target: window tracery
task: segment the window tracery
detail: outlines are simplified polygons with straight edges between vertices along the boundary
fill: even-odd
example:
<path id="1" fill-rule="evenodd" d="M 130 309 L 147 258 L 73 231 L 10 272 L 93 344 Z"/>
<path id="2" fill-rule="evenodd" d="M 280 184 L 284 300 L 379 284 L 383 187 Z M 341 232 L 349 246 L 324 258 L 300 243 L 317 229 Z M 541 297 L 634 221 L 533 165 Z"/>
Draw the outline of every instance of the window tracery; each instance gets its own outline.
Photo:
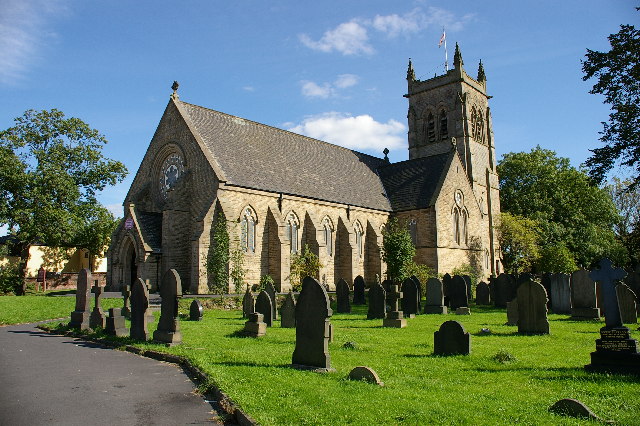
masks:
<path id="1" fill-rule="evenodd" d="M 255 253 L 256 220 L 255 214 L 250 207 L 246 207 L 243 211 L 241 219 L 241 247 L 244 252 L 251 253 Z"/>

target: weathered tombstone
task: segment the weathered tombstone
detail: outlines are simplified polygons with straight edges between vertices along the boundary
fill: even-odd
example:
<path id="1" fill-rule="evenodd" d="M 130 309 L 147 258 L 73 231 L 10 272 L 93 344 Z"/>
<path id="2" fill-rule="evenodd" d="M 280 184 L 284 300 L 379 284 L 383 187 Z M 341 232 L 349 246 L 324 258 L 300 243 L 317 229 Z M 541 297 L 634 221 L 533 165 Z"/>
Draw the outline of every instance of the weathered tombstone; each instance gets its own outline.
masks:
<path id="1" fill-rule="evenodd" d="M 149 334 L 147 326 L 148 317 L 149 299 L 148 289 L 140 277 L 133 284 L 131 292 L 131 321 L 130 336 L 132 339 L 145 341 L 149 339 Z"/>
<path id="2" fill-rule="evenodd" d="M 572 302 L 571 315 L 571 319 L 581 320 L 596 319 L 600 319 L 600 310 L 597 306 L 596 295 L 596 282 L 589 276 L 589 272 L 582 268 L 571 275 L 571 298 Z"/>
<path id="3" fill-rule="evenodd" d="M 244 295 L 242 303 L 243 309 L 243 318 L 249 318 L 249 315 L 255 311 L 255 300 L 253 295 L 250 290 L 249 286 L 247 286 L 246 291 Z"/>
<path id="4" fill-rule="evenodd" d="M 515 288 L 515 282 L 512 276 L 504 273 L 501 273 L 496 279 L 492 280 L 492 287 L 493 293 L 491 298 L 494 302 L 495 307 L 505 308 L 507 303 L 513 300 L 515 295 L 514 296 L 513 288 Z"/>
<path id="5" fill-rule="evenodd" d="M 295 328 L 296 324 L 295 319 L 295 312 L 296 302 L 292 291 L 289 291 L 285 299 L 281 309 L 281 327 L 286 328 Z"/>
<path id="6" fill-rule="evenodd" d="M 547 292 L 548 301 L 547 305 L 548 309 L 552 309 L 553 304 L 551 286 L 551 278 L 552 274 L 550 273 L 545 273 L 541 275 L 541 277 L 540 281 L 543 286 Z"/>
<path id="7" fill-rule="evenodd" d="M 452 278 L 450 274 L 446 273 L 443 277 L 442 282 L 444 298 L 444 305 L 448 307 L 450 306 L 450 289 Z"/>
<path id="8" fill-rule="evenodd" d="M 296 306 L 296 343 L 292 358 L 292 364 L 295 368 L 308 369 L 319 371 L 335 371 L 331 368 L 328 348 L 330 329 L 330 319 L 332 312 L 328 295 L 324 287 L 314 279 L 310 277 L 305 277 L 302 284 L 302 288 Z"/>
<path id="9" fill-rule="evenodd" d="M 399 301 L 403 295 L 399 290 L 398 285 L 394 285 L 389 293 L 387 293 L 388 300 L 390 301 L 391 309 L 387 314 L 383 320 L 383 327 L 387 327 L 402 328 L 406 327 L 407 323 L 402 312 L 399 307 Z"/>
<path id="10" fill-rule="evenodd" d="M 518 309 L 518 302 L 517 298 L 509 302 L 507 302 L 507 321 L 506 325 L 512 326 L 516 326 L 518 323 L 519 310 Z"/>
<path id="11" fill-rule="evenodd" d="M 447 308 L 444 304 L 444 300 L 443 285 L 441 281 L 436 278 L 429 278 L 426 284 L 426 301 L 424 311 L 425 314 L 447 314 Z"/>
<path id="12" fill-rule="evenodd" d="M 388 293 L 393 285 L 393 283 L 392 281 L 387 279 L 388 280 L 384 280 L 381 284 L 384 290 Z"/>
<path id="13" fill-rule="evenodd" d="M 337 297 L 336 311 L 339 313 L 351 313 L 350 295 L 350 291 L 348 283 L 343 279 L 341 278 L 336 285 L 336 299 Z"/>
<path id="14" fill-rule="evenodd" d="M 465 330 L 462 324 L 456 321 L 447 321 L 443 323 L 438 331 L 434 332 L 434 355 L 467 355 L 470 353 L 471 345 L 470 335 Z"/>
<path id="15" fill-rule="evenodd" d="M 518 332 L 525 334 L 549 334 L 549 322 L 547 318 L 547 294 L 545 288 L 539 283 L 532 281 L 525 281 L 519 286 L 517 294 L 518 314 Z"/>
<path id="16" fill-rule="evenodd" d="M 466 284 L 467 292 L 467 300 L 470 301 L 473 299 L 472 290 L 472 284 L 471 277 L 468 275 L 462 275 L 462 277 L 464 280 Z"/>
<path id="17" fill-rule="evenodd" d="M 362 276 L 358 275 L 354 280 L 353 291 L 353 305 L 366 305 L 365 290 L 365 282 Z"/>
<path id="18" fill-rule="evenodd" d="M 182 288 L 180 276 L 175 269 L 171 269 L 163 275 L 160 291 L 162 300 L 161 307 L 161 313 L 157 328 L 153 335 L 153 340 L 164 343 L 170 346 L 180 344 L 182 341 L 178 316 L 178 299 L 182 297 Z"/>
<path id="19" fill-rule="evenodd" d="M 76 294 L 76 302 L 75 309 L 71 314 L 71 319 L 69 326 L 73 328 L 77 328 L 81 330 L 85 330 L 90 328 L 90 291 L 89 282 L 91 278 L 91 275 L 89 270 L 85 268 L 81 270 L 78 274 Z"/>
<path id="20" fill-rule="evenodd" d="M 636 295 L 628 286 L 623 283 L 618 283 L 616 287 L 616 291 L 621 317 L 623 324 L 632 324 L 637 323 L 637 299 Z"/>
<path id="21" fill-rule="evenodd" d="M 488 284 L 482 281 L 476 286 L 476 305 L 490 305 L 491 303 L 490 294 L 490 290 Z"/>
<path id="22" fill-rule="evenodd" d="M 351 370 L 348 376 L 349 380 L 360 381 L 365 381 L 369 383 L 375 384 L 379 386 L 383 386 L 384 384 L 379 378 L 376 372 L 372 369 L 368 367 L 364 366 L 357 366 Z"/>
<path id="23" fill-rule="evenodd" d="M 467 285 L 463 277 L 456 274 L 452 279 L 450 285 L 449 296 L 450 306 L 453 311 L 461 307 L 468 307 Z"/>
<path id="24" fill-rule="evenodd" d="M 402 311 L 405 317 L 414 318 L 419 311 L 418 296 L 419 298 L 419 291 L 418 287 L 413 279 L 407 278 L 402 285 Z"/>
<path id="25" fill-rule="evenodd" d="M 569 274 L 558 273 L 554 274 L 550 274 L 549 277 L 551 307 L 554 313 L 559 314 L 571 314 L 571 293 L 570 278 Z"/>
<path id="26" fill-rule="evenodd" d="M 119 337 L 123 337 L 129 334 L 126 328 L 125 317 L 121 314 L 122 308 L 109 308 L 109 315 L 106 319 L 105 333 L 109 335 L 114 335 Z"/>
<path id="27" fill-rule="evenodd" d="M 277 315 L 277 292 L 273 284 L 269 282 L 265 284 L 265 290 L 268 294 L 270 298 L 272 305 L 272 320 L 277 320 L 278 316 Z M 265 321 L 270 327 L 272 321 Z"/>
<path id="28" fill-rule="evenodd" d="M 369 303 L 368 308 L 367 319 L 381 319 L 385 317 L 386 311 L 386 292 L 381 284 L 375 283 L 370 286 L 368 297 L 369 295 Z"/>
<path id="29" fill-rule="evenodd" d="M 125 318 L 129 318 L 130 320 L 131 312 L 131 306 L 130 301 L 131 291 L 131 287 L 130 285 L 126 285 L 122 287 L 121 293 L 123 297 L 123 303 L 122 314 Z"/>
<path id="30" fill-rule="evenodd" d="M 266 333 L 267 325 L 264 321 L 264 315 L 258 312 L 254 312 L 249 315 L 248 321 L 246 321 L 244 326 L 243 333 L 247 336 L 253 337 L 257 337 L 264 336 Z"/>
<path id="31" fill-rule="evenodd" d="M 272 326 L 273 316 L 272 312 L 274 308 L 271 298 L 268 293 L 263 289 L 258 295 L 255 305 L 255 311 L 264 315 L 264 321 L 268 327 Z"/>
<path id="32" fill-rule="evenodd" d="M 610 259 L 601 259 L 600 264 L 600 269 L 592 271 L 589 275 L 591 279 L 599 282 L 602 286 L 605 308 L 605 326 L 600 329 L 601 338 L 596 340 L 596 351 L 591 353 L 591 364 L 584 366 L 589 371 L 628 373 L 633 374 L 640 374 L 640 355 L 637 348 L 637 341 L 630 338 L 629 328 L 623 326 L 618 303 L 615 286 L 617 282 L 625 277 L 626 272 L 619 268 L 613 269 Z"/>
<path id="33" fill-rule="evenodd" d="M 103 291 L 103 288 L 98 285 L 98 281 L 96 279 L 93 288 L 95 299 L 94 309 L 93 310 L 90 317 L 90 328 L 94 329 L 98 327 L 103 328 L 105 327 L 105 316 L 101 306 L 101 299 Z"/>
<path id="34" fill-rule="evenodd" d="M 203 308 L 202 304 L 199 300 L 195 299 L 194 299 L 190 305 L 190 320 L 193 321 L 201 321 L 203 317 Z"/>
<path id="35" fill-rule="evenodd" d="M 421 314 L 422 310 L 421 304 L 423 295 L 422 292 L 422 286 L 420 280 L 414 275 L 413 275 L 409 278 L 412 279 L 416 285 L 418 290 L 418 305 L 416 314 Z"/>
<path id="36" fill-rule="evenodd" d="M 635 270 L 628 271 L 626 278 L 625 276 L 624 282 L 636 295 L 640 297 L 640 263 L 636 265 Z"/>

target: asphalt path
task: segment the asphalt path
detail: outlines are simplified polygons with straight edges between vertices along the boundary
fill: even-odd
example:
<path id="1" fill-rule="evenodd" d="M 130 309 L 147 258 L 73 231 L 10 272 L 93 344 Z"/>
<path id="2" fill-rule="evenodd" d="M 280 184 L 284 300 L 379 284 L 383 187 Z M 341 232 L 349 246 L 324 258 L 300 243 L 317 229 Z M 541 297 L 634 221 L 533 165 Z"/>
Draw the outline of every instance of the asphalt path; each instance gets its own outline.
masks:
<path id="1" fill-rule="evenodd" d="M 206 401 L 194 392 L 194 384 L 179 366 L 138 356 L 132 353 L 110 349 L 98 344 L 70 337 L 49 334 L 37 329 L 35 324 L 12 326 L 0 327 L 0 425 L 82 425 L 93 424 L 118 425 L 168 425 L 221 424 L 216 420 L 215 403 Z"/>

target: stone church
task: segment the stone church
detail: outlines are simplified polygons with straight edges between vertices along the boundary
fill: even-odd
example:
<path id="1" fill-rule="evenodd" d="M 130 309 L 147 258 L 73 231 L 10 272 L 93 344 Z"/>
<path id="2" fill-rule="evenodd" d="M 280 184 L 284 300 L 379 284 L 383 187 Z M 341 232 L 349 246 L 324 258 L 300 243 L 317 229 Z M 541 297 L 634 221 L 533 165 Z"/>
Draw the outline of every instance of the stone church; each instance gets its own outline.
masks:
<path id="1" fill-rule="evenodd" d="M 464 264 L 472 264 L 486 277 L 500 272 L 500 251 L 494 229 L 499 219 L 499 190 L 491 116 L 486 91 L 486 77 L 481 61 L 475 79 L 467 74 L 457 45 L 452 70 L 428 80 L 417 80 L 410 61 L 407 74 L 409 160 L 393 163 L 380 158 L 181 101 L 175 89 L 124 201 L 124 218 L 114 232 L 108 254 L 107 284 L 115 290 L 141 276 L 154 290 L 165 271 L 175 267 L 182 279 L 183 287 L 194 293 L 207 293 L 209 281 L 206 265 L 214 235 L 214 218 L 225 218 L 230 240 L 244 251 L 245 281 L 256 285 L 262 275 L 270 274 L 280 292 L 289 289 L 290 257 L 307 245 L 321 260 L 320 280 L 332 288 L 341 277 L 350 282 L 361 274 L 369 284 L 385 274 L 385 265 L 381 258 L 382 230 L 391 216 L 406 223 L 416 248 L 416 261 L 444 274 Z"/>

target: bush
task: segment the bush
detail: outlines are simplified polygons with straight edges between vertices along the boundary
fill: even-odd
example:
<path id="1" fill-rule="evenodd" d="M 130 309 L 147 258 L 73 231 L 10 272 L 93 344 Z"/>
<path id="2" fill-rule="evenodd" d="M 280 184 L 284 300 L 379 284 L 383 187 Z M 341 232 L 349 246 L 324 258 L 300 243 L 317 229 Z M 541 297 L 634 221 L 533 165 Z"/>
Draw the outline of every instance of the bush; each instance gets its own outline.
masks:
<path id="1" fill-rule="evenodd" d="M 323 266 L 319 260 L 318 256 L 309 249 L 308 245 L 305 245 L 302 254 L 294 254 L 291 256 L 290 281 L 292 287 L 294 291 L 300 291 L 302 286 L 302 281 L 305 277 L 309 276 L 316 279 L 319 279 L 319 271 Z"/>
<path id="2" fill-rule="evenodd" d="M 255 291 L 259 292 L 263 290 L 266 290 L 268 284 L 274 285 L 274 279 L 268 274 L 261 276 L 259 284 L 255 290 Z"/>
<path id="3" fill-rule="evenodd" d="M 0 294 L 15 294 L 22 285 L 22 280 L 20 276 L 19 265 L 9 264 L 0 267 Z"/>

